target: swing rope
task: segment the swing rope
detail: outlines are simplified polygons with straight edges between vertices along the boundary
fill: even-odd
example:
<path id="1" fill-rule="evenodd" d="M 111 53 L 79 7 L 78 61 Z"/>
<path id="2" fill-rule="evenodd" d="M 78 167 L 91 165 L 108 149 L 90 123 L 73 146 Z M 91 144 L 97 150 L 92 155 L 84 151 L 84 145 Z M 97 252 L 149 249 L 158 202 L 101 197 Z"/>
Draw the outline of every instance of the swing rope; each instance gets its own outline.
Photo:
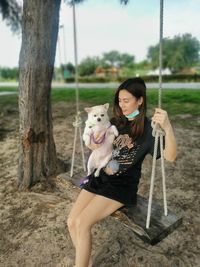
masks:
<path id="1" fill-rule="evenodd" d="M 74 0 L 72 4 L 73 12 L 73 26 L 74 44 L 74 49 L 75 67 L 75 76 L 76 94 L 76 113 L 75 122 L 73 122 L 73 125 L 75 129 L 74 141 L 73 148 L 71 166 L 71 170 L 70 174 L 71 178 L 73 175 L 74 163 L 75 158 L 75 154 L 77 139 L 77 135 L 79 131 L 80 144 L 81 146 L 82 162 L 84 171 L 86 171 L 85 160 L 83 143 L 82 138 L 82 129 L 81 131 L 82 120 L 80 115 L 79 106 L 79 91 L 78 72 L 78 61 L 77 44 L 77 40 L 76 21 L 75 3 Z"/>
<path id="2" fill-rule="evenodd" d="M 152 205 L 152 201 L 154 185 L 155 176 L 156 160 L 157 156 L 158 142 L 160 141 L 161 164 L 162 176 L 163 193 L 164 209 L 164 213 L 166 217 L 168 212 L 167 210 L 166 189 L 165 168 L 164 164 L 163 143 L 163 137 L 166 133 L 160 128 L 159 124 L 152 123 L 152 127 L 153 129 L 152 134 L 155 138 L 152 166 L 151 178 L 150 189 L 148 206 L 146 223 L 146 227 L 148 230 L 150 223 L 151 209 Z M 165 0 L 160 0 L 160 28 L 159 49 L 159 79 L 158 100 L 158 107 L 161 108 L 162 90 L 162 64 L 163 60 L 162 55 L 163 55 L 162 51 L 163 35 L 163 1 Z"/>

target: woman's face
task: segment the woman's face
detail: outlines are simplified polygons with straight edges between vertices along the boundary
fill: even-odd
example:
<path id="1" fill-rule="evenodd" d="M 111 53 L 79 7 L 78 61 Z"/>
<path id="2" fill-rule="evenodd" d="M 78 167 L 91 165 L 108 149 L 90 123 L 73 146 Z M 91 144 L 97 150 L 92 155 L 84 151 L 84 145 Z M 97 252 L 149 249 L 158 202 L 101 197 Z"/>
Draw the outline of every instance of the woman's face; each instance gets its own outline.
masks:
<path id="1" fill-rule="evenodd" d="M 119 107 L 121 108 L 123 115 L 128 115 L 134 112 L 142 103 L 143 99 L 142 97 L 138 99 L 135 97 L 125 89 L 123 89 L 119 91 Z"/>

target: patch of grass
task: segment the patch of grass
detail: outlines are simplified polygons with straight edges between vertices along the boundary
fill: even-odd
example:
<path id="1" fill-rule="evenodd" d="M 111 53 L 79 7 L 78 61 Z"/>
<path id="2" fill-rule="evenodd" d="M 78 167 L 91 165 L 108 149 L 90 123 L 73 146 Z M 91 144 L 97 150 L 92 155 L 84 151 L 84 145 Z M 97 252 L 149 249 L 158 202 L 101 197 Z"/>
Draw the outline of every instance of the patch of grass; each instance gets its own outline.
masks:
<path id="1" fill-rule="evenodd" d="M 162 92 L 162 108 L 167 110 L 169 114 L 173 115 L 182 114 L 186 114 L 184 113 L 190 114 L 194 116 L 200 116 L 200 111 L 199 107 L 200 99 L 200 92 L 199 90 L 191 89 L 164 89 Z M 147 99 L 148 105 L 150 108 L 155 107 L 158 105 L 158 90 L 154 89 L 147 91 Z"/>
<path id="2" fill-rule="evenodd" d="M 89 88 L 91 89 L 84 88 L 80 88 L 79 91 L 79 97 L 80 101 L 87 102 L 88 104 L 95 105 L 102 104 L 107 102 L 112 103 L 114 95 L 114 90 L 105 88 L 98 89 L 96 88 Z M 62 101 L 66 101 L 75 102 L 76 100 L 76 90 L 72 88 L 63 89 L 57 88 L 56 88 L 52 90 L 52 98 L 53 102 L 56 102 L 62 100 Z"/>
<path id="3" fill-rule="evenodd" d="M 195 117 L 200 116 L 200 111 L 199 107 L 200 99 L 200 91 L 193 89 L 163 89 L 162 94 L 162 108 L 166 109 L 171 117 L 182 114 L 189 114 Z M 102 89 L 92 88 L 89 89 L 85 88 L 79 88 L 79 100 L 90 105 L 96 105 L 106 103 L 108 102 L 112 105 L 114 97 L 115 89 L 101 88 Z M 75 103 L 76 95 L 76 90 L 73 88 L 53 88 L 52 93 L 52 103 L 63 101 Z M 148 89 L 147 92 L 147 96 L 148 110 L 151 110 L 153 113 L 153 109 L 158 105 L 158 89 Z M 17 106 L 17 95 L 11 95 L 7 96 L 0 96 L 0 109 L 7 105 L 12 106 Z M 17 87 L 1 87 L 0 91 L 13 91 L 17 90 Z"/>
<path id="4" fill-rule="evenodd" d="M 3 96 L 0 96 L 0 113 L 4 110 L 6 109 L 4 108 L 9 109 L 12 107 L 13 108 L 17 108 L 18 106 L 18 96 L 16 95 L 7 95 Z"/>
<path id="5" fill-rule="evenodd" d="M 0 92 L 9 91 L 13 91 L 11 92 L 15 91 L 18 91 L 18 87 L 14 86 L 15 87 L 0 87 Z"/>
<path id="6" fill-rule="evenodd" d="M 167 110 L 171 120 L 175 121 L 184 126 L 186 121 L 185 116 L 187 117 L 187 125 L 190 126 L 198 126 L 198 118 L 200 115 L 199 102 L 200 104 L 200 91 L 193 89 L 164 89 L 162 92 L 162 108 Z M 102 89 L 87 89 L 79 88 L 79 95 L 80 101 L 86 103 L 91 106 L 106 103 L 110 103 L 112 109 L 113 102 L 115 90 L 106 88 Z M 52 99 L 54 103 L 60 100 L 68 102 L 75 102 L 75 89 L 56 89 L 52 91 Z M 154 111 L 154 108 L 158 106 L 158 89 L 151 89 L 147 91 L 147 96 L 148 116 L 152 115 Z M 188 118 L 189 114 L 189 120 Z"/>
<path id="7" fill-rule="evenodd" d="M 57 89 L 53 89 L 51 94 L 52 98 L 52 101 L 55 102 L 65 101 L 68 102 L 75 102 L 75 90 L 73 89 L 67 89 L 55 88 Z"/>

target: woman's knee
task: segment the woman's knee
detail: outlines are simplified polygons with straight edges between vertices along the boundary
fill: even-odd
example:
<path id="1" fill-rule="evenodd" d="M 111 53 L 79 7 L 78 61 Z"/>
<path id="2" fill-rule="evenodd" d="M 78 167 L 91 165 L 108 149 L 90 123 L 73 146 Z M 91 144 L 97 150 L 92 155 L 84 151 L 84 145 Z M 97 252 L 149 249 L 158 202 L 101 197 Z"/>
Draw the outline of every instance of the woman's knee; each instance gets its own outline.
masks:
<path id="1" fill-rule="evenodd" d="M 78 216 L 74 218 L 69 216 L 67 220 L 67 225 L 69 230 L 77 229 L 78 230 L 82 229 L 86 227 L 87 229 L 87 225 L 86 220 L 83 220 L 85 219 L 81 217 L 83 216 Z"/>
<path id="2" fill-rule="evenodd" d="M 75 217 L 69 215 L 66 222 L 69 230 L 69 232 L 74 232 L 79 233 L 84 232 L 91 229 L 93 224 L 91 219 L 89 215 L 88 214 L 86 215 L 83 211 L 82 213 Z"/>
<path id="3" fill-rule="evenodd" d="M 77 217 L 75 221 L 75 227 L 77 231 L 78 234 L 79 232 L 79 234 L 86 231 L 90 231 L 90 230 L 92 226 L 91 221 L 90 223 L 90 219 L 89 221 L 87 216 L 87 218 L 81 215 Z"/>
<path id="4" fill-rule="evenodd" d="M 71 231 L 75 230 L 76 226 L 76 218 L 73 218 L 69 216 L 67 219 L 67 221 L 66 221 L 69 231 Z"/>

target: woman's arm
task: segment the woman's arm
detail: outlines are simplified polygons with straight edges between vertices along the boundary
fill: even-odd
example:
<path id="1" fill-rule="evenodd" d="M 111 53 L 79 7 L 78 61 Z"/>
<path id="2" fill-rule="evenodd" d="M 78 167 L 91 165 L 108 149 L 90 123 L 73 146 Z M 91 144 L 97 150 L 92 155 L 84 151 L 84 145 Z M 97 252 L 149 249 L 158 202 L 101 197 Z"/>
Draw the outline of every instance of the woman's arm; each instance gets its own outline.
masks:
<path id="1" fill-rule="evenodd" d="M 156 107 L 155 112 L 152 118 L 152 121 L 159 124 L 161 128 L 165 131 L 165 144 L 164 155 L 165 159 L 172 162 L 176 159 L 177 153 L 176 138 L 175 140 L 174 132 L 169 119 L 166 111 L 158 108 L 157 109 Z"/>

